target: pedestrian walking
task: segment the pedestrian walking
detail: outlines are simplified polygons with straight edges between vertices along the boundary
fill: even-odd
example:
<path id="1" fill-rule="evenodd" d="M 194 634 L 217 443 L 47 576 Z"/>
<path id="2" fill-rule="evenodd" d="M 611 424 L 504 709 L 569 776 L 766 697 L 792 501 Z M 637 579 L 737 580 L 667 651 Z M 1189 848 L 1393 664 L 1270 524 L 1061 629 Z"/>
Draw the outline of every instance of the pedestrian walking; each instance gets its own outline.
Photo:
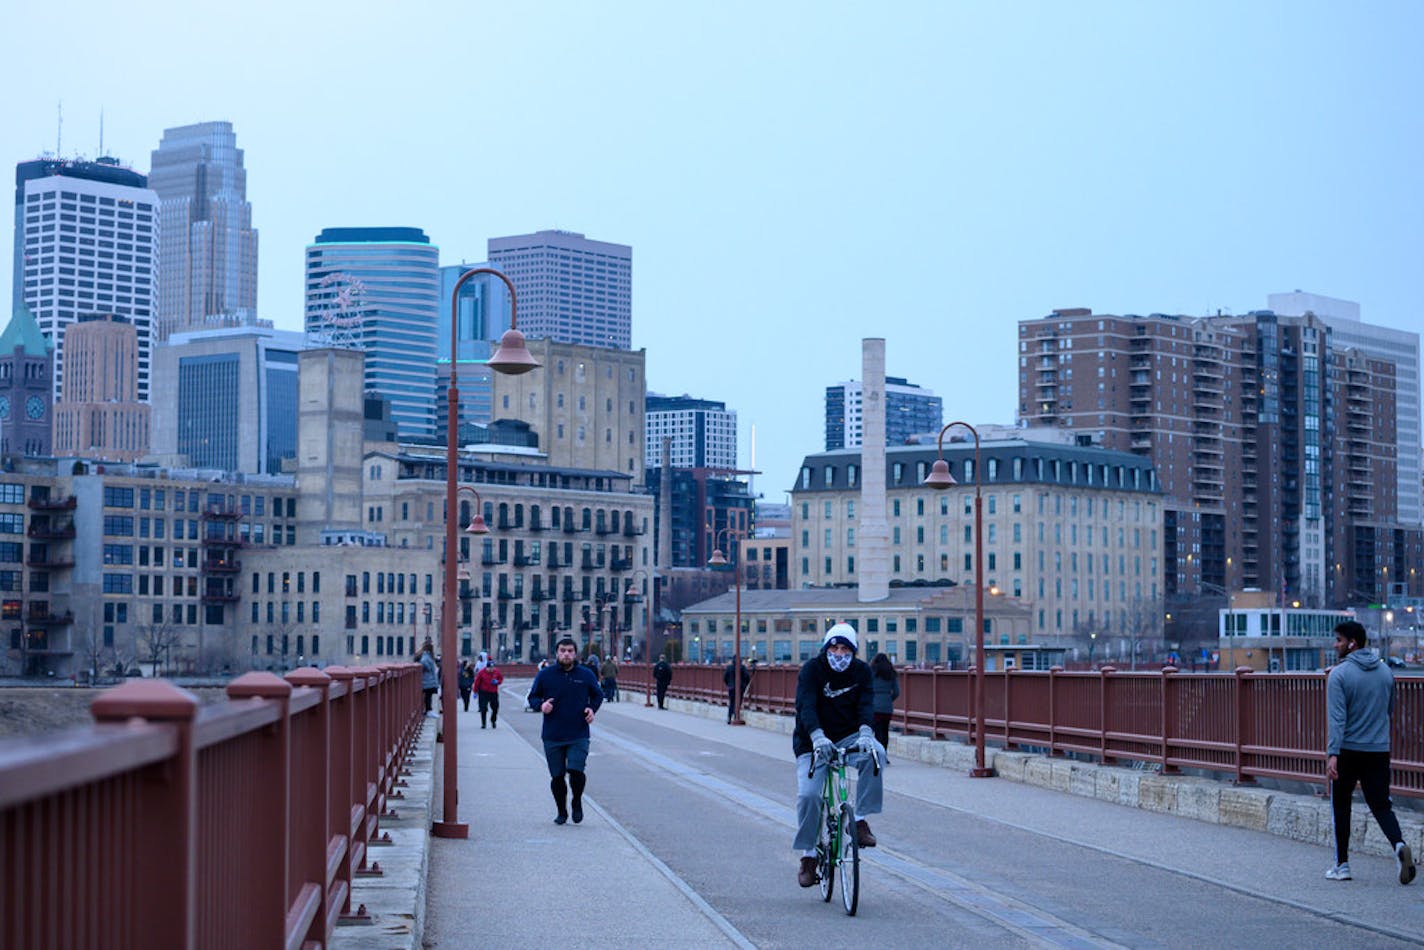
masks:
<path id="1" fill-rule="evenodd" d="M 1393 711 L 1394 677 L 1375 649 L 1367 647 L 1367 632 L 1361 624 L 1350 619 L 1335 626 L 1335 649 L 1341 662 L 1331 669 L 1327 679 L 1328 734 L 1326 776 L 1330 780 L 1337 863 L 1326 872 L 1327 879 L 1341 881 L 1353 879 L 1348 860 L 1353 792 L 1357 784 L 1361 785 L 1366 803 L 1394 851 L 1400 884 L 1409 884 L 1417 874 L 1412 854 L 1404 839 L 1390 800 L 1390 718 Z"/>
<path id="2" fill-rule="evenodd" d="M 619 672 L 619 665 L 613 655 L 607 655 L 602 666 L 602 685 L 605 701 L 619 702 L 617 680 Z"/>
<path id="3" fill-rule="evenodd" d="M 488 712 L 490 728 L 497 728 L 500 697 L 499 689 L 503 681 L 502 671 L 498 670 L 494 661 L 490 660 L 475 677 L 474 681 L 482 729 L 486 727 L 486 716 Z"/>
<path id="4" fill-rule="evenodd" d="M 550 777 L 550 789 L 556 804 L 555 824 L 564 825 L 570 817 L 570 803 L 575 824 L 583 821 L 582 797 L 586 784 L 586 763 L 590 741 L 590 726 L 603 699 L 598 681 L 590 669 L 577 663 L 578 645 L 570 638 L 562 638 L 556 645 L 556 664 L 537 674 L 530 692 L 531 705 L 536 702 L 544 717 L 541 732 Z M 572 803 L 565 802 L 570 789 L 572 793 Z"/>
<path id="5" fill-rule="evenodd" d="M 423 693 L 424 707 L 427 715 L 435 715 L 432 709 L 432 701 L 439 687 L 440 679 L 439 669 L 434 656 L 434 650 L 432 640 L 425 640 L 419 655 L 418 660 L 422 668 L 421 679 L 421 685 Z"/>
<path id="6" fill-rule="evenodd" d="M 659 709 L 665 709 L 665 697 L 672 678 L 672 669 L 665 655 L 660 655 L 653 672 L 656 685 L 657 705 Z"/>
<path id="7" fill-rule="evenodd" d="M 476 674 L 473 665 L 470 661 L 466 660 L 461 662 L 458 682 L 459 692 L 463 705 L 463 711 L 469 712 L 471 693 L 474 686 Z"/>
<path id="8" fill-rule="evenodd" d="M 871 662 L 874 688 L 873 726 L 876 739 L 887 749 L 889 744 L 889 727 L 894 711 L 894 702 L 900 694 L 897 674 L 887 654 L 878 652 Z"/>
<path id="9" fill-rule="evenodd" d="M 727 721 L 729 725 L 734 719 L 739 718 L 740 704 L 735 680 L 738 664 L 736 659 L 728 663 L 724 671 L 724 683 L 726 687 L 728 696 L 727 713 Z M 751 674 L 744 662 L 740 667 L 740 686 L 742 697 L 746 693 L 750 680 Z"/>

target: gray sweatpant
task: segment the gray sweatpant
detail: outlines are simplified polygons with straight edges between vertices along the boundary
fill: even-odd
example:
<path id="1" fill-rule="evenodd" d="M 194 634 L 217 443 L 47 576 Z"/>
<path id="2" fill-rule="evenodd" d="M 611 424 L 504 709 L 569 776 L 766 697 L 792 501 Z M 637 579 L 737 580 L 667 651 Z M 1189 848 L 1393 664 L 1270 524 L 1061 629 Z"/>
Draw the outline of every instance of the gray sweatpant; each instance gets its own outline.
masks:
<path id="1" fill-rule="evenodd" d="M 818 762 L 813 774 L 808 775 L 813 756 L 809 753 L 798 756 L 796 763 L 798 828 L 792 847 L 800 852 L 815 848 L 821 821 L 821 794 L 828 766 L 825 761 Z M 859 819 L 882 812 L 883 795 L 883 773 L 886 756 L 884 748 L 876 741 L 876 746 L 882 767 L 880 775 L 874 774 L 872 758 L 864 753 L 853 753 L 849 758 L 849 765 L 858 770 L 854 793 L 855 817 Z M 842 749 L 854 747 L 859 738 L 858 734 L 852 733 L 835 744 Z"/>

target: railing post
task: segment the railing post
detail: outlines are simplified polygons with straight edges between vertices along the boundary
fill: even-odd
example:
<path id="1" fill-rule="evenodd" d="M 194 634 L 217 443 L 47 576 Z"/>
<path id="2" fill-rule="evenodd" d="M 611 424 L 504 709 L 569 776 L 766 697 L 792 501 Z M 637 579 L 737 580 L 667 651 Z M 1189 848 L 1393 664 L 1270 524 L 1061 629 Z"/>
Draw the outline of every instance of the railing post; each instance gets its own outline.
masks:
<path id="1" fill-rule="evenodd" d="M 254 784 L 259 790 L 256 800 L 245 801 L 247 833 L 256 849 L 264 855 L 268 872 L 250 884 L 258 906 L 251 908 L 253 933 L 258 934 L 262 945 L 275 946 L 286 943 L 286 921 L 290 888 L 289 843 L 291 823 L 290 684 L 272 673 L 255 671 L 244 674 L 229 684 L 226 691 L 231 702 L 247 699 L 269 700 L 278 704 L 281 714 L 275 727 L 254 734 L 263 747 L 261 760 L 267 764 Z"/>
<path id="2" fill-rule="evenodd" d="M 1003 678 L 1004 712 L 1003 734 L 1004 746 L 1005 750 L 1014 750 L 1018 746 L 1011 740 L 1012 682 L 1012 676 L 1017 670 L 1005 669 Z"/>
<path id="3" fill-rule="evenodd" d="M 940 677 L 941 671 L 933 668 L 930 672 L 931 694 L 931 704 L 932 708 L 930 737 L 932 741 L 939 738 L 939 720 L 940 716 L 939 705 Z M 904 712 L 906 725 L 906 733 L 908 736 L 908 728 L 909 716 L 908 703 L 906 703 Z"/>
<path id="4" fill-rule="evenodd" d="M 1049 746 L 1048 753 L 1050 757 L 1059 756 L 1063 754 L 1057 747 L 1056 730 L 1057 718 L 1056 694 L 1058 677 L 1063 671 L 1063 666 L 1055 665 L 1049 669 L 1049 695 L 1048 699 L 1049 717 Z"/>
<path id="5" fill-rule="evenodd" d="M 1110 764 L 1115 761 L 1115 756 L 1110 756 L 1108 750 L 1108 726 L 1110 718 L 1109 695 L 1108 681 L 1112 674 L 1116 672 L 1116 668 L 1111 666 L 1102 666 L 1099 672 L 1099 712 L 1100 760 L 1102 764 Z"/>
<path id="6" fill-rule="evenodd" d="M 163 680 L 131 680 L 100 695 L 91 703 L 91 713 L 97 723 L 122 723 L 134 718 L 173 725 L 179 738 L 176 759 L 146 769 L 141 808 L 135 808 L 135 839 L 145 843 L 134 858 L 135 892 L 162 896 L 161 900 L 145 901 L 133 908 L 135 929 L 152 946 L 191 948 L 196 946 L 197 904 L 197 761 L 193 730 L 199 703 L 194 695 Z"/>
<path id="7" fill-rule="evenodd" d="M 306 667 L 289 672 L 284 678 L 296 688 L 307 687 L 319 692 L 320 701 L 310 714 L 316 717 L 312 731 L 314 749 L 306 749 L 303 760 L 295 765 L 306 772 L 312 801 L 301 803 L 303 821 L 293 827 L 292 834 L 300 839 L 294 851 L 298 858 L 297 865 L 290 870 L 296 880 L 316 882 L 320 887 L 320 900 L 315 922 L 302 939 L 327 946 L 339 908 L 339 902 L 335 902 L 333 871 L 329 859 L 330 853 L 333 741 L 331 718 L 331 677 L 319 669 Z"/>
<path id="8" fill-rule="evenodd" d="M 355 669 L 330 665 L 325 672 L 336 682 L 344 687 L 344 694 L 333 707 L 331 752 L 332 756 L 331 838 L 328 847 L 328 862 L 336 862 L 334 887 L 345 885 L 341 912 L 343 917 L 366 918 L 364 906 L 353 914 L 351 905 L 352 883 L 357 868 L 364 866 L 366 845 L 363 832 L 365 827 L 364 786 L 360 779 L 356 695 L 356 685 L 360 677 Z"/>
<path id="9" fill-rule="evenodd" d="M 1235 784 L 1255 784 L 1255 777 L 1245 774 L 1245 753 L 1244 748 L 1247 744 L 1247 733 L 1253 719 L 1253 693 L 1246 677 L 1252 673 L 1252 667 L 1242 665 L 1235 668 L 1234 687 L 1233 691 L 1236 712 L 1235 761 Z"/>
<path id="10" fill-rule="evenodd" d="M 1176 697 L 1177 687 L 1173 685 L 1176 681 L 1174 674 L 1179 673 L 1178 668 L 1169 665 L 1162 669 L 1160 697 L 1161 705 L 1160 715 L 1161 723 L 1161 767 L 1164 774 L 1177 774 L 1181 770 L 1170 763 L 1171 747 L 1171 740 L 1177 729 L 1178 722 Z"/>

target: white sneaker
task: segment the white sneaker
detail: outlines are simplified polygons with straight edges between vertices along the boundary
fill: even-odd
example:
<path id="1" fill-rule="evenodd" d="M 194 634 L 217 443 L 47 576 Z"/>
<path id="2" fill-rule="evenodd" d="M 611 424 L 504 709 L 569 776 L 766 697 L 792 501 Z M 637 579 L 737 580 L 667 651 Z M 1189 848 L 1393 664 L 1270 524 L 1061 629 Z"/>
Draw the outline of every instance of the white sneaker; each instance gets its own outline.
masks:
<path id="1" fill-rule="evenodd" d="M 1348 862 L 1337 865 L 1329 869 L 1325 874 L 1326 880 L 1345 881 L 1352 880 L 1352 874 Z"/>
<path id="2" fill-rule="evenodd" d="M 1408 885 L 1415 879 L 1416 869 L 1410 848 L 1405 842 L 1400 842 L 1394 850 L 1399 871 L 1399 881 L 1401 885 Z"/>

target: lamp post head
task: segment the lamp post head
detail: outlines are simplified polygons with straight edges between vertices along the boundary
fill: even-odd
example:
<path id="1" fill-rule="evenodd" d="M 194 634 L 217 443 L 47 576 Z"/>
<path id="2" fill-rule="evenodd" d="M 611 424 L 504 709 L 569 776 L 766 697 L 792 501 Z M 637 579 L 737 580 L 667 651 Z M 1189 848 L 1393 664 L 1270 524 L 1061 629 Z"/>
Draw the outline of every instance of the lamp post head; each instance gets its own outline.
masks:
<path id="1" fill-rule="evenodd" d="M 948 464 L 943 458 L 939 458 L 933 464 L 930 472 L 924 480 L 923 485 L 939 491 L 957 485 L 956 481 L 950 472 Z"/>
<path id="2" fill-rule="evenodd" d="M 475 535 L 484 535 L 490 533 L 481 513 L 476 512 L 465 530 L 468 533 Z"/>
<path id="3" fill-rule="evenodd" d="M 713 567 L 724 567 L 729 563 L 723 553 L 720 549 L 715 549 L 708 562 L 708 566 Z"/>
<path id="4" fill-rule="evenodd" d="M 508 375 L 521 375 L 541 365 L 533 358 L 526 345 L 524 335 L 519 330 L 511 328 L 502 335 L 499 347 L 486 363 L 493 371 Z"/>

